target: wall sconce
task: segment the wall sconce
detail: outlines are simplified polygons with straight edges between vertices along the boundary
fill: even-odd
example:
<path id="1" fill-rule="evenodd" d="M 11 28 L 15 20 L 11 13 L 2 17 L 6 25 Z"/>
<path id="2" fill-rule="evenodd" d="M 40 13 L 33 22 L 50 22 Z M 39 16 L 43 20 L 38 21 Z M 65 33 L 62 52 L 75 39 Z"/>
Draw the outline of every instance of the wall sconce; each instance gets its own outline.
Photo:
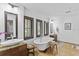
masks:
<path id="1" fill-rule="evenodd" d="M 59 34 L 59 28 L 57 26 L 56 30 Z"/>
<path id="2" fill-rule="evenodd" d="M 8 6 L 6 8 L 9 10 L 13 10 L 17 12 L 18 12 L 18 10 L 19 6 L 13 5 L 15 4 L 8 3 Z"/>
<path id="3" fill-rule="evenodd" d="M 10 3 L 8 3 L 12 8 L 17 7 L 19 7 Z"/>

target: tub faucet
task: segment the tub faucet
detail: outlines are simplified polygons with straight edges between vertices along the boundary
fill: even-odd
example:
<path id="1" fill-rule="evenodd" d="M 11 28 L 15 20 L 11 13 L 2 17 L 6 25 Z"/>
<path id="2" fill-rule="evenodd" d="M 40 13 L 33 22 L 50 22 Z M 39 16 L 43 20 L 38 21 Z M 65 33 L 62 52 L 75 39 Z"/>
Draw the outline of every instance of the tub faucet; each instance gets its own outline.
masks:
<path id="1" fill-rule="evenodd" d="M 11 34 L 11 39 L 13 39 L 13 34 Z"/>

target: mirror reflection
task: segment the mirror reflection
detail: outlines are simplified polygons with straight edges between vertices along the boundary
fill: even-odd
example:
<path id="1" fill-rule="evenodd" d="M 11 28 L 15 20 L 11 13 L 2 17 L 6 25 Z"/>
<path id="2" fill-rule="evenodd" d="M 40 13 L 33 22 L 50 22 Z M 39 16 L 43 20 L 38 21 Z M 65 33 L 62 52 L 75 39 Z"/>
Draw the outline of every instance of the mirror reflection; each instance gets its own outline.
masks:
<path id="1" fill-rule="evenodd" d="M 5 34 L 5 39 L 8 39 L 17 38 L 17 14 L 14 14 L 9 12 L 5 12 L 5 32 L 8 34 Z"/>

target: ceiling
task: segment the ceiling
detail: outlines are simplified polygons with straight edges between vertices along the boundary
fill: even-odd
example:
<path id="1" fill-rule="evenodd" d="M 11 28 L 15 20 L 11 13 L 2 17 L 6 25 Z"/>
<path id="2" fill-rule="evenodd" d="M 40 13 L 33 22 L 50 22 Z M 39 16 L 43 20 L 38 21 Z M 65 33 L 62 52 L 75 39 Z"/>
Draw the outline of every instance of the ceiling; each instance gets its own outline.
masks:
<path id="1" fill-rule="evenodd" d="M 34 12 L 36 12 L 42 14 L 46 16 L 60 16 L 66 14 L 70 14 L 75 15 L 79 14 L 78 10 L 79 12 L 79 3 L 21 3 L 19 4 Z"/>

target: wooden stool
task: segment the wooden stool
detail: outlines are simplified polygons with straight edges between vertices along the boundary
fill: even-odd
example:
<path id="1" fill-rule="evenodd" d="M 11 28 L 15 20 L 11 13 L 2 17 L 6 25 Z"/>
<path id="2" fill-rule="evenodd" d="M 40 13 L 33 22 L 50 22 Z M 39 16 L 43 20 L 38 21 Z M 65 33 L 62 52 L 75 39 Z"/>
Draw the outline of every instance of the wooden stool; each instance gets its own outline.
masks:
<path id="1" fill-rule="evenodd" d="M 34 57 L 35 55 L 35 50 L 33 49 L 35 49 L 34 45 L 27 45 L 27 49 L 28 53 L 27 55 L 29 56 L 29 54 L 33 54 Z"/>
<path id="2" fill-rule="evenodd" d="M 50 47 L 50 53 L 51 51 L 54 56 L 54 49 L 56 49 L 57 54 L 58 52 L 57 43 L 52 41 L 52 42 L 49 43 Z"/>

